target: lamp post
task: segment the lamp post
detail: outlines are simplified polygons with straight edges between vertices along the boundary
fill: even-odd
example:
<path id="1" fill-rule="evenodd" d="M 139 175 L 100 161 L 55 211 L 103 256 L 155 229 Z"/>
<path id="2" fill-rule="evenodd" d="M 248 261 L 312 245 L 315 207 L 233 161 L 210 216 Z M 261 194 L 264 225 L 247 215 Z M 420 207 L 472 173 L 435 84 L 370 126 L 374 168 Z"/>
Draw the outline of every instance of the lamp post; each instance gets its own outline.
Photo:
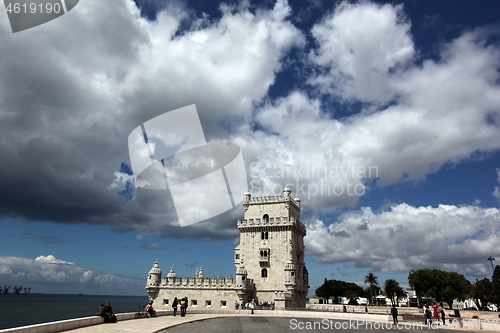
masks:
<path id="1" fill-rule="evenodd" d="M 488 256 L 490 257 L 486 259 L 490 261 L 493 272 L 494 272 L 493 262 L 492 264 L 492 262 L 496 259 L 491 256 Z"/>

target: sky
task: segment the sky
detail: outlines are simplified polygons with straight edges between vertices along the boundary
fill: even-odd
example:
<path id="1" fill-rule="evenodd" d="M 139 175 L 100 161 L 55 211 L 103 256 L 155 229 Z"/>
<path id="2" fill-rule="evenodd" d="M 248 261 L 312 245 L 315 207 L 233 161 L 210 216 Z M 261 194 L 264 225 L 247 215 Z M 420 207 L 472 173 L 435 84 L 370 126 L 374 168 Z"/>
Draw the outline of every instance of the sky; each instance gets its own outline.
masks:
<path id="1" fill-rule="evenodd" d="M 301 200 L 301 221 L 307 226 L 306 261 L 310 278 L 310 297 L 326 278 L 361 283 L 370 271 L 382 282 L 391 277 L 408 287 L 407 274 L 412 269 L 435 268 L 462 273 L 471 281 L 492 275 L 489 256 L 500 258 L 500 3 L 494 0 L 474 1 L 269 1 L 130 0 L 110 1 L 81 0 L 70 12 L 48 23 L 13 34 L 4 7 L 0 6 L 0 274 L 0 284 L 32 287 L 32 292 L 143 295 L 147 273 L 157 258 L 165 275 L 173 264 L 178 276 L 192 276 L 199 266 L 208 277 L 234 277 L 233 251 L 238 242 L 237 220 L 243 217 L 242 205 L 202 222 L 181 228 L 169 190 L 147 190 L 136 185 L 129 156 L 128 135 L 138 126 L 169 111 L 195 104 L 207 142 L 222 141 L 238 144 L 243 155 L 249 191 L 256 196 L 279 194 L 287 184 Z M 198 190 L 209 198 L 210 186 Z"/>

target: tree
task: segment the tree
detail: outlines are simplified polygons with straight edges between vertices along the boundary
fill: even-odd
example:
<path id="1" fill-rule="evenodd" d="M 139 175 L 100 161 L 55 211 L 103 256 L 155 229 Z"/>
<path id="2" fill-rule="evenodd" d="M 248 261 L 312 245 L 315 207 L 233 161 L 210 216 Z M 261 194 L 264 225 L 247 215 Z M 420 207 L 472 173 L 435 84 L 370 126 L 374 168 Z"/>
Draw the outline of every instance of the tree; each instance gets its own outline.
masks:
<path id="1" fill-rule="evenodd" d="M 493 296 L 492 303 L 494 303 L 498 310 L 499 308 L 500 310 L 500 266 L 496 265 L 492 276 L 493 292 Z"/>
<path id="2" fill-rule="evenodd" d="M 420 269 L 410 271 L 408 278 L 409 284 L 415 291 L 420 300 L 423 297 L 429 297 L 434 298 L 437 302 L 441 302 L 445 301 L 452 309 L 454 299 L 464 300 L 469 284 L 468 280 L 462 275 L 455 272 L 448 272 L 437 269 Z"/>
<path id="3" fill-rule="evenodd" d="M 329 287 L 328 281 L 325 277 L 323 285 L 318 288 L 317 288 L 315 292 L 317 296 L 323 298 L 328 299 L 332 296 L 333 296 L 331 289 Z"/>
<path id="4" fill-rule="evenodd" d="M 358 305 L 357 298 L 359 297 L 358 292 L 357 292 L 353 290 L 346 290 L 344 297 L 348 298 L 349 300 L 348 304 L 351 305 Z"/>
<path id="5" fill-rule="evenodd" d="M 364 283 L 370 285 L 369 290 L 369 304 L 372 305 L 373 294 L 374 295 L 376 295 L 374 288 L 374 286 L 378 286 L 378 278 L 374 273 L 370 272 L 365 278 Z"/>
<path id="6" fill-rule="evenodd" d="M 442 293 L 442 298 L 452 309 L 454 299 L 465 300 L 465 296 L 467 292 L 468 287 L 470 284 L 468 280 L 462 275 L 455 272 L 443 272 L 445 273 L 445 282 L 444 280 L 445 287 Z"/>
<path id="7" fill-rule="evenodd" d="M 393 305 L 397 304 L 395 303 L 397 302 L 399 306 L 399 300 L 405 297 L 406 297 L 406 293 L 397 281 L 393 279 L 389 279 L 385 281 L 384 287 L 384 291 L 387 297 L 391 300 L 391 304 Z"/>
<path id="8" fill-rule="evenodd" d="M 401 287 L 400 287 L 396 289 L 396 295 L 397 305 L 399 308 L 399 301 L 407 297 L 408 296 L 405 290 Z"/>
<path id="9" fill-rule="evenodd" d="M 485 310 L 488 303 L 494 301 L 494 294 L 493 283 L 487 278 L 480 280 L 476 280 L 476 282 L 472 284 L 470 294 L 474 299 L 476 304 L 480 310 Z"/>
<path id="10" fill-rule="evenodd" d="M 351 303 L 355 302 L 357 297 L 362 297 L 366 296 L 365 290 L 361 287 L 354 283 L 347 282 L 338 280 L 326 280 L 326 277 L 323 285 L 318 288 L 315 292 L 317 296 L 324 298 L 337 297 L 345 297 L 349 298 Z"/>

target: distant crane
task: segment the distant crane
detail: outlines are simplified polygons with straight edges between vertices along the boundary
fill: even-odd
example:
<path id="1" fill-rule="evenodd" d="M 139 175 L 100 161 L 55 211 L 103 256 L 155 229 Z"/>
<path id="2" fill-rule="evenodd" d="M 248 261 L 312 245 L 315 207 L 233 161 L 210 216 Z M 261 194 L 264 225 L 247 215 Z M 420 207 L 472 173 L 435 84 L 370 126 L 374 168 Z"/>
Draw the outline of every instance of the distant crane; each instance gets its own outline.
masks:
<path id="1" fill-rule="evenodd" d="M 494 272 L 493 261 L 496 259 L 491 256 L 488 256 L 490 257 L 486 259 L 490 261 L 493 272 Z"/>

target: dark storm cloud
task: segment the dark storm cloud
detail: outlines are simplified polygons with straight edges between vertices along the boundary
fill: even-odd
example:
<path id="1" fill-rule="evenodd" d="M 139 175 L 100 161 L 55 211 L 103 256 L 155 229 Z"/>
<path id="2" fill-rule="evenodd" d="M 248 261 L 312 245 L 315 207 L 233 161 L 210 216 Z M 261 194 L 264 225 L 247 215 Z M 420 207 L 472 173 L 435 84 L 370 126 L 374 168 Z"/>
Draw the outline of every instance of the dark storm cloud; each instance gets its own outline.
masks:
<path id="1" fill-rule="evenodd" d="M 141 17 L 139 9 L 130 1 L 99 3 L 84 2 L 67 15 L 44 25 L 45 33 L 37 33 L 36 27 L 25 33 L 2 36 L 0 51 L 0 157 L 0 218 L 12 217 L 24 220 L 69 223 L 109 224 L 118 232 L 133 231 L 143 234 L 154 233 L 161 237 L 232 239 L 236 236 L 236 219 L 241 218 L 241 206 L 205 222 L 186 228 L 180 228 L 172 199 L 168 191 L 133 191 L 125 171 L 122 185 L 116 186 L 116 173 L 123 169 L 123 164 L 130 165 L 127 142 L 130 132 L 146 120 L 182 106 L 197 103 L 207 139 L 221 138 L 234 131 L 251 112 L 252 101 L 265 95 L 277 69 L 281 51 L 300 40 L 300 34 L 281 14 L 272 17 L 264 11 L 257 16 L 236 17 L 236 26 L 227 35 L 227 22 L 219 26 L 208 24 L 197 32 L 184 31 L 185 35 L 171 39 L 185 14 L 183 4 L 171 5 L 154 24 Z M 205 52 L 193 52 L 192 47 L 198 34 L 211 36 L 227 44 L 246 35 L 246 28 L 266 20 L 270 25 L 269 29 L 280 35 L 273 44 L 261 36 L 248 38 L 222 61 L 219 49 L 207 48 Z M 252 58 L 246 50 L 258 47 L 264 52 L 260 58 Z M 252 65 L 247 69 L 241 70 L 240 59 L 250 57 Z M 259 72 L 251 68 L 265 63 Z M 214 78 L 212 72 L 227 73 Z M 183 74 L 187 71 L 193 76 L 191 80 Z M 195 60 L 182 55 L 192 53 Z M 233 91 L 222 91 L 230 85 Z M 220 131 L 221 121 L 225 127 Z"/>

